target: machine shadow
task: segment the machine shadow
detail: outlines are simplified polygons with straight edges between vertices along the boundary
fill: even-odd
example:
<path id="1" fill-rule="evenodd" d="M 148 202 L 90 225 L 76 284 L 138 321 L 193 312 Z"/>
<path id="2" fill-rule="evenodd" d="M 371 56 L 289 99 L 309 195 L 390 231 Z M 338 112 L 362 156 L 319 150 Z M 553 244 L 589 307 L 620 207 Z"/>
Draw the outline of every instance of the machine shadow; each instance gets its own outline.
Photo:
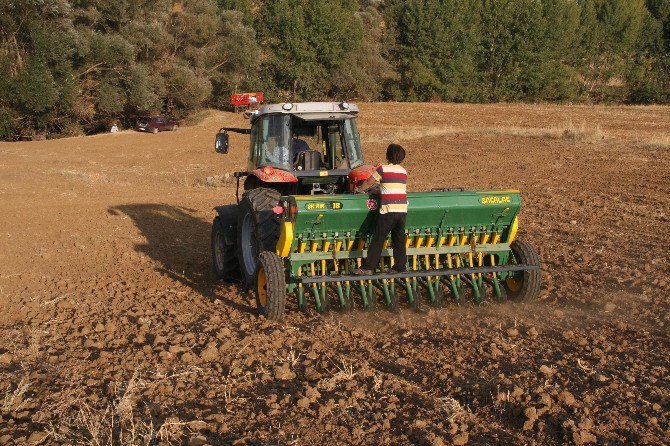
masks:
<path id="1" fill-rule="evenodd" d="M 146 243 L 135 245 L 135 250 L 150 257 L 157 262 L 156 271 L 188 287 L 202 296 L 211 300 L 218 299 L 227 305 L 240 311 L 255 314 L 255 308 L 233 300 L 221 293 L 217 294 L 216 289 L 221 283 L 212 273 L 210 250 L 210 223 L 193 216 L 194 209 L 151 203 L 149 204 L 132 204 L 109 207 L 108 212 L 112 215 L 124 215 L 130 218 L 146 239 Z M 228 289 L 241 295 L 245 293 L 241 285 L 227 284 Z"/>

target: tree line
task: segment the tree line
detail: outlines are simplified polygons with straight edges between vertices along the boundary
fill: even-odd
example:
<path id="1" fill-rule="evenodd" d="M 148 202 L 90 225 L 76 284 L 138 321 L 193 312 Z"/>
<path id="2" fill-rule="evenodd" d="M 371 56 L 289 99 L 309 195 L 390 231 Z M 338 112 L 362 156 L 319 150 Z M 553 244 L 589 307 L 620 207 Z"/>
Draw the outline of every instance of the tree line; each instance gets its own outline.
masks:
<path id="1" fill-rule="evenodd" d="M 670 0 L 147 0 L 0 0 L 0 139 L 13 140 L 36 134 L 74 135 L 105 130 L 113 120 L 128 126 L 137 115 L 164 113 L 183 117 L 202 107 L 226 108 L 232 92 L 264 90 L 269 101 L 340 100 L 495 102 L 499 101 L 612 103 L 670 103 Z"/>

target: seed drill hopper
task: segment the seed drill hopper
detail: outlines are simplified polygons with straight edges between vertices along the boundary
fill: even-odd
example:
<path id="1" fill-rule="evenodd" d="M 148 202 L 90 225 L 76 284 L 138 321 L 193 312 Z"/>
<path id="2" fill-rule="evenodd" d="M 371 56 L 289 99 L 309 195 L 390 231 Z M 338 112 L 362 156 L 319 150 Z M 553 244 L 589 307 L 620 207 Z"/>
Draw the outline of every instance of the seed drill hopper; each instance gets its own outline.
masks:
<path id="1" fill-rule="evenodd" d="M 229 131 L 251 134 L 250 171 L 235 173 L 239 184 L 244 177 L 244 191 L 238 204 L 218 207 L 212 231 L 214 273 L 221 279 L 238 279 L 254 291 L 259 312 L 272 320 L 282 318 L 288 296 L 295 296 L 299 309 L 312 307 L 321 312 L 334 308 L 349 310 L 357 306 L 368 309 L 384 306 L 395 311 L 403 300 L 416 309 L 425 303 L 441 307 L 449 296 L 455 303 L 470 299 L 479 302 L 489 297 L 498 301 L 534 299 L 538 294 L 541 282 L 539 257 L 530 244 L 516 238 L 521 199 L 518 191 L 468 191 L 460 189 L 438 189 L 408 194 L 409 209 L 406 221 L 407 272 L 391 274 L 393 247 L 389 240 L 385 243 L 379 268 L 368 276 L 352 275 L 366 257 L 378 214 L 379 196 L 354 194 L 355 187 L 370 175 L 373 168 L 363 164 L 355 121 L 359 109 L 345 103 L 308 103 L 267 106 L 251 115 L 252 130 L 223 128 L 217 136 L 216 151 L 227 153 Z M 309 151 L 295 151 L 296 139 L 308 139 Z M 282 132 L 271 145 L 273 119 Z"/>

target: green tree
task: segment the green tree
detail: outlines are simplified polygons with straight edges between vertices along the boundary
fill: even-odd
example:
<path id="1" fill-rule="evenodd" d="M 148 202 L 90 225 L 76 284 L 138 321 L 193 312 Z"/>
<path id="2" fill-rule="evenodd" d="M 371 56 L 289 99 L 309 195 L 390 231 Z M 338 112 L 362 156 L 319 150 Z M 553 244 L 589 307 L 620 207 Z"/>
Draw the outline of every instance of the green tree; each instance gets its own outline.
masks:
<path id="1" fill-rule="evenodd" d="M 484 86 L 487 99 L 492 101 L 525 99 L 537 96 L 542 80 L 542 71 L 537 68 L 543 61 L 544 31 L 547 25 L 543 12 L 541 3 L 533 0 L 482 0 L 481 17 L 481 47 L 479 66 L 484 76 Z"/>
<path id="2" fill-rule="evenodd" d="M 163 107 L 163 100 L 166 95 L 165 81 L 161 75 L 153 70 L 149 65 L 138 63 L 130 67 L 127 77 L 127 89 L 128 93 L 126 106 L 129 107 L 129 111 L 134 114 L 157 113 L 161 111 Z"/>
<path id="3" fill-rule="evenodd" d="M 476 64 L 479 23 L 479 19 L 473 12 L 476 1 L 432 0 L 418 0 L 400 1 L 390 1 L 386 7 L 386 14 L 396 33 L 395 57 L 397 61 L 400 78 L 398 89 L 393 95 L 399 99 L 412 100 L 431 100 L 440 99 L 460 101 L 477 100 L 481 99 L 479 92 L 480 77 Z"/>
<path id="4" fill-rule="evenodd" d="M 175 65 L 168 70 L 165 74 L 165 80 L 167 91 L 167 110 L 177 115 L 182 115 L 187 112 L 202 106 L 211 95 L 212 87 L 210 81 L 205 77 L 197 75 L 192 69 L 184 65 Z"/>
<path id="5" fill-rule="evenodd" d="M 261 4 L 256 23 L 260 42 L 268 51 L 267 57 L 263 62 L 263 68 L 267 73 L 272 86 L 271 94 L 279 99 L 296 100 L 324 98 L 333 87 L 332 77 L 341 67 L 348 55 L 358 47 L 363 34 L 361 23 L 355 16 L 358 6 L 357 2 L 352 0 L 277 0 Z"/>
<path id="6" fill-rule="evenodd" d="M 241 15 L 241 23 L 248 27 L 252 28 L 254 23 L 254 18 L 255 0 L 218 0 L 218 4 L 219 8 L 223 11 L 238 11 Z"/>
<path id="7" fill-rule="evenodd" d="M 643 27 L 644 31 L 643 36 L 644 48 L 636 58 L 627 78 L 630 89 L 629 101 L 639 103 L 670 102 L 670 0 L 647 0 L 647 6 L 650 13 Z"/>
<path id="8" fill-rule="evenodd" d="M 360 22 L 361 26 L 366 31 L 357 48 L 345 55 L 345 59 L 340 66 L 332 75 L 332 86 L 327 95 L 333 98 L 371 101 L 382 99 L 384 85 L 397 80 L 397 75 L 391 62 L 390 45 L 391 38 L 384 24 L 383 16 L 376 8 L 369 6 L 355 15 Z"/>
<path id="9" fill-rule="evenodd" d="M 579 68 L 582 79 L 582 93 L 586 96 L 596 100 L 605 99 L 612 89 L 622 85 L 631 67 L 631 63 L 639 53 L 644 44 L 644 26 L 649 14 L 643 0 L 579 0 L 582 7 L 582 16 L 580 30 L 583 65 Z"/>
<path id="10" fill-rule="evenodd" d="M 97 31 L 92 31 L 88 28 L 79 28 L 75 69 L 78 74 L 79 85 L 81 93 L 77 100 L 77 107 L 83 128 L 89 131 L 98 130 L 108 127 L 110 120 L 121 117 L 125 109 L 127 98 L 124 80 L 135 58 L 135 47 L 120 34 Z"/>
<path id="11" fill-rule="evenodd" d="M 542 0 L 542 28 L 535 31 L 540 34 L 538 41 L 538 46 L 535 50 L 538 56 L 535 64 L 528 64 L 524 70 L 533 73 L 531 77 L 535 80 L 527 89 L 526 100 L 557 101 L 577 100 L 579 93 L 579 74 L 576 68 L 579 64 L 579 57 L 577 49 L 579 44 L 580 8 L 573 0 Z"/>
<path id="12" fill-rule="evenodd" d="M 219 28 L 216 41 L 206 53 L 206 69 L 213 86 L 213 93 L 212 104 L 219 107 L 223 107 L 229 104 L 228 94 L 242 90 L 256 89 L 261 81 L 258 72 L 262 56 L 260 48 L 257 43 L 255 31 L 250 27 L 245 25 L 240 11 L 220 11 Z"/>
<path id="13" fill-rule="evenodd" d="M 15 104 L 19 106 L 19 109 L 32 118 L 33 123 L 35 127 L 41 130 L 46 130 L 46 127 L 52 117 L 52 110 L 59 98 L 59 94 L 58 87 L 51 73 L 39 60 L 31 59 L 27 63 L 16 78 L 14 84 L 14 96 Z"/>

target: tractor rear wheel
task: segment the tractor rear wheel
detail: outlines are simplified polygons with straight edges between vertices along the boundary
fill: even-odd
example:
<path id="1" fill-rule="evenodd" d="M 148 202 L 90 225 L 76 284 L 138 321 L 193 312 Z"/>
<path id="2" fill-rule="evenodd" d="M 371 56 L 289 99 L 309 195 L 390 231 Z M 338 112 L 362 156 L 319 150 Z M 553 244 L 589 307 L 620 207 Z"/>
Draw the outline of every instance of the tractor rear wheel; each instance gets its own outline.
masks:
<path id="1" fill-rule="evenodd" d="M 239 263 L 237 257 L 235 248 L 237 219 L 237 205 L 232 205 L 216 209 L 220 212 L 218 216 L 214 218 L 212 225 L 211 240 L 213 272 L 216 278 L 226 281 L 231 281 L 239 279 Z"/>
<path id="2" fill-rule="evenodd" d="M 523 271 L 510 275 L 503 283 L 508 299 L 515 301 L 528 301 L 536 299 L 539 294 L 541 283 L 541 269 Z M 522 240 L 516 240 L 510 246 L 514 258 L 510 259 L 510 263 L 541 266 L 540 258 L 532 246 L 528 243 Z"/>
<path id="3" fill-rule="evenodd" d="M 280 193 L 273 189 L 263 188 L 258 188 L 245 192 L 239 206 L 239 214 L 237 224 L 237 256 L 239 260 L 242 279 L 243 283 L 250 289 L 255 286 L 259 252 L 264 251 L 274 252 L 279 237 L 280 219 L 273 211 L 274 207 L 278 205 L 280 198 Z"/>
<path id="4" fill-rule="evenodd" d="M 273 252 L 263 251 L 258 255 L 258 267 L 255 291 L 257 307 L 259 314 L 271 320 L 277 320 L 281 319 L 284 313 L 286 297 L 286 287 L 284 266 L 280 257 Z"/>

